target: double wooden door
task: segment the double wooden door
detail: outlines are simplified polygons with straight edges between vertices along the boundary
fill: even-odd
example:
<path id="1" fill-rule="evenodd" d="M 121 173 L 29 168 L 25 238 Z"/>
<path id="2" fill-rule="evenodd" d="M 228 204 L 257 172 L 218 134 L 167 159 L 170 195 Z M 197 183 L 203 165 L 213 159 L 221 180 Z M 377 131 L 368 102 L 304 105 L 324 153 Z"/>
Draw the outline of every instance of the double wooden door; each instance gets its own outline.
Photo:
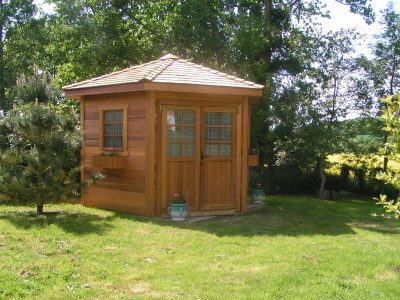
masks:
<path id="1" fill-rule="evenodd" d="M 236 107 L 173 106 L 169 105 L 162 105 L 162 173 L 161 180 L 162 210 L 166 209 L 176 193 L 181 195 L 187 200 L 192 211 L 223 209 L 235 209 L 236 174 L 237 164 L 236 160 L 237 142 L 236 130 L 237 120 Z"/>

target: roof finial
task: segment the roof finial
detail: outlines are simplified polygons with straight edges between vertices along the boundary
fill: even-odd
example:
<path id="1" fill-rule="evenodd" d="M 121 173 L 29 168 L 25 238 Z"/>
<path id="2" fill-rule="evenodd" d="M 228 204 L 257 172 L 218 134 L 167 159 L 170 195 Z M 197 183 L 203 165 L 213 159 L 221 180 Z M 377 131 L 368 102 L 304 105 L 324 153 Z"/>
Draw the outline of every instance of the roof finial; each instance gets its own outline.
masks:
<path id="1" fill-rule="evenodd" d="M 169 53 L 170 54 L 164 55 L 164 56 L 160 58 L 160 60 L 173 59 L 179 59 L 178 57 L 174 55 Z"/>

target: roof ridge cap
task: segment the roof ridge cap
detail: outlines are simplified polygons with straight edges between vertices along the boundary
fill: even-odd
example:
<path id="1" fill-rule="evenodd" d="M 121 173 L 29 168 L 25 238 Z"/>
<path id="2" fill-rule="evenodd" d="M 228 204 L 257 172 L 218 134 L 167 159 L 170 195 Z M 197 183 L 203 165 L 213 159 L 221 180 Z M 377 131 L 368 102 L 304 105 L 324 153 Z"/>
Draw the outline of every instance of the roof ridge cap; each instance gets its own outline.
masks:
<path id="1" fill-rule="evenodd" d="M 159 59 L 158 62 L 159 60 L 161 64 L 159 67 L 160 70 L 159 71 L 158 68 L 156 68 L 142 79 L 152 81 L 159 75 L 177 59 L 170 58 L 166 59 Z"/>

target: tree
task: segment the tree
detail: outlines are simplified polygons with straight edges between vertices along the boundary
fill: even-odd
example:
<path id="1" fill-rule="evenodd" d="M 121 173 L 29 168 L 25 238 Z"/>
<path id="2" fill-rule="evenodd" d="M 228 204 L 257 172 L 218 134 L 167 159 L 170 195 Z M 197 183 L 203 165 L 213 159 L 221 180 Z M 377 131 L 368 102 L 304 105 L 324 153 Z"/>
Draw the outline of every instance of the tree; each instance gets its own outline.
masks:
<path id="1" fill-rule="evenodd" d="M 36 204 L 38 213 L 43 213 L 43 204 L 63 200 L 69 197 L 75 197 L 79 195 L 80 188 L 78 179 L 80 170 L 79 165 L 80 137 L 75 114 L 62 114 L 50 106 L 45 104 L 36 105 L 31 103 L 7 113 L 2 122 L 11 133 L 9 137 L 11 147 L 0 154 L 0 170 L 1 192 L 8 196 L 10 200 L 30 204 Z"/>
<path id="2" fill-rule="evenodd" d="M 0 110 L 7 108 L 6 97 L 6 87 L 10 86 L 10 82 L 6 82 L 10 75 L 6 71 L 6 62 L 11 58 L 6 56 L 7 52 L 6 49 L 7 45 L 12 39 L 13 33 L 17 31 L 19 27 L 23 25 L 28 21 L 32 19 L 37 9 L 31 0 L 0 0 Z M 26 56 L 29 53 L 25 52 Z M 12 70 L 12 67 L 7 69 Z"/>
<path id="3" fill-rule="evenodd" d="M 393 95 L 400 90 L 400 14 L 393 8 L 393 3 L 389 2 L 387 8 L 382 11 L 382 16 L 381 25 L 383 25 L 383 30 L 380 34 L 376 36 L 377 40 L 372 48 L 373 52 L 373 59 L 369 60 L 365 57 L 359 58 L 358 62 L 365 75 L 363 78 L 357 81 L 364 87 L 365 93 L 365 98 L 369 104 L 370 108 L 374 108 L 379 112 L 386 103 L 377 100 L 387 96 Z M 387 172 L 389 159 L 387 146 L 383 154 L 383 171 Z M 384 132 L 383 142 L 386 144 L 388 139 L 387 132 Z M 381 185 L 381 194 L 384 194 L 384 183 L 382 180 Z"/>
<path id="4" fill-rule="evenodd" d="M 374 46 L 373 51 L 375 59 L 375 64 L 373 67 L 373 76 L 376 89 L 379 96 L 381 97 L 385 95 L 395 95 L 400 89 L 400 14 L 394 10 L 393 3 L 390 2 L 387 8 L 382 13 L 383 19 L 381 23 L 384 27 L 383 32 L 377 36 L 378 40 Z"/>
<path id="5" fill-rule="evenodd" d="M 352 56 L 353 50 L 353 41 L 358 39 L 358 35 L 351 30 L 342 31 L 326 34 L 319 39 L 319 51 L 316 51 L 315 61 L 317 62 L 313 79 L 320 92 L 320 94 L 316 102 L 317 109 L 320 115 L 320 122 L 323 134 L 318 144 L 320 155 L 320 175 L 321 179 L 320 192 L 322 196 L 326 181 L 325 170 L 325 163 L 327 155 L 332 154 L 341 150 L 343 143 L 349 140 L 349 136 L 340 130 L 342 125 L 341 119 L 344 119 L 356 101 L 357 94 L 352 89 L 352 78 L 351 76 L 353 68 Z"/>
<path id="6" fill-rule="evenodd" d="M 2 137 L 0 143 L 0 192 L 7 196 L 9 201 L 36 205 L 38 213 L 43 213 L 43 207 L 45 203 L 52 203 L 79 196 L 81 189 L 102 176 L 96 173 L 88 180 L 81 183 L 80 174 L 80 160 L 81 138 L 79 130 L 79 118 L 78 107 L 58 98 L 54 98 L 55 90 L 51 80 L 43 74 L 39 75 L 36 67 L 35 69 L 36 76 L 20 79 L 17 86 L 17 93 L 20 106 L 4 114 L 0 120 L 0 132 L 7 132 L 7 137 Z M 37 101 L 42 101 L 41 105 Z"/>
<path id="7" fill-rule="evenodd" d="M 394 96 L 389 96 L 382 100 L 385 104 L 382 110 L 382 118 L 385 123 L 384 129 L 388 135 L 387 145 L 390 150 L 390 157 L 396 161 L 399 161 L 400 149 L 400 121 L 399 117 L 400 113 L 400 93 L 398 93 Z M 388 200 L 387 196 L 381 194 L 379 199 L 377 199 L 379 204 L 383 205 L 388 215 L 400 219 L 400 198 Z M 380 180 L 383 180 L 386 184 L 390 184 L 400 191 L 400 173 L 392 171 L 393 172 L 382 172 L 376 177 Z"/>
<path id="8" fill-rule="evenodd" d="M 28 103 L 33 102 L 37 99 L 41 103 L 49 103 L 53 102 L 54 103 L 61 98 L 60 93 L 54 85 L 52 78 L 46 75 L 46 72 L 39 75 L 36 71 L 34 76 L 26 77 L 22 76 L 17 80 L 17 84 L 15 87 L 15 92 L 16 100 L 21 103 Z"/>

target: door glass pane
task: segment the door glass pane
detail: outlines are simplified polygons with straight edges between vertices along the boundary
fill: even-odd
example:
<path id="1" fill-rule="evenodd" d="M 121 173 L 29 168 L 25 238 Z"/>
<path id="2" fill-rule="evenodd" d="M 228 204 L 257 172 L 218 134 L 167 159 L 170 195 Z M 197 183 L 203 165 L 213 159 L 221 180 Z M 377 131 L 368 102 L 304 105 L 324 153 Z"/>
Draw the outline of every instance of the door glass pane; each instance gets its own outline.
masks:
<path id="1" fill-rule="evenodd" d="M 193 127 L 183 127 L 182 138 L 183 140 L 187 140 L 194 141 L 195 137 L 195 128 Z"/>
<path id="2" fill-rule="evenodd" d="M 223 156 L 227 156 L 231 155 L 231 144 L 220 144 L 220 154 Z"/>
<path id="3" fill-rule="evenodd" d="M 231 125 L 232 123 L 232 113 L 226 112 L 221 112 L 220 115 L 220 125 Z"/>
<path id="4" fill-rule="evenodd" d="M 179 117 L 179 113 L 175 111 L 167 111 L 167 125 L 171 125 L 173 126 L 179 124 L 180 119 Z"/>
<path id="5" fill-rule="evenodd" d="M 211 156 L 228 156 L 232 155 L 232 132 L 233 114 L 230 112 L 206 112 L 205 116 L 206 120 L 205 136 L 206 142 L 206 155 Z"/>
<path id="6" fill-rule="evenodd" d="M 218 156 L 218 144 L 206 144 L 206 155 L 209 156 Z"/>
<path id="7" fill-rule="evenodd" d="M 217 125 L 218 123 L 218 113 L 214 112 L 207 112 L 206 115 L 206 125 Z"/>
<path id="8" fill-rule="evenodd" d="M 195 144 L 193 143 L 183 143 L 182 145 L 181 143 L 182 151 L 181 155 L 184 156 L 194 156 L 195 152 Z"/>
<path id="9" fill-rule="evenodd" d="M 184 125 L 194 125 L 195 123 L 195 112 L 193 111 L 183 111 L 182 114 L 182 120 Z"/>
<path id="10" fill-rule="evenodd" d="M 231 139 L 231 128 L 229 127 L 225 127 L 227 128 L 220 128 L 221 135 L 220 137 L 222 141 L 230 141 Z"/>
<path id="11" fill-rule="evenodd" d="M 168 151 L 168 155 L 171 156 L 180 156 L 181 152 L 180 154 L 180 144 L 178 143 L 168 143 L 168 147 L 167 145 Z"/>
<path id="12" fill-rule="evenodd" d="M 168 156 L 195 156 L 195 144 L 196 132 L 195 128 L 196 116 L 194 111 L 184 110 L 167 110 L 167 152 Z"/>
<path id="13" fill-rule="evenodd" d="M 218 140 L 218 128 L 211 127 L 207 127 L 206 130 L 206 141 L 214 141 Z"/>
<path id="14" fill-rule="evenodd" d="M 168 140 L 179 140 L 181 137 L 181 127 L 175 126 L 169 126 L 167 131 L 168 133 Z"/>

